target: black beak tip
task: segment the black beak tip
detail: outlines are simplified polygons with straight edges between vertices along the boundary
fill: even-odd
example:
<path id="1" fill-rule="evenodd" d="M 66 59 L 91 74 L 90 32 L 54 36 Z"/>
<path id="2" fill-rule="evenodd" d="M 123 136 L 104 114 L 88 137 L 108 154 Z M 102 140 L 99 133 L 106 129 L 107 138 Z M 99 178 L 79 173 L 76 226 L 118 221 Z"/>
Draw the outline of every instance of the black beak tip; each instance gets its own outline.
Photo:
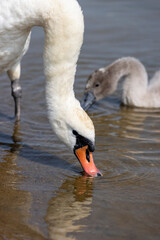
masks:
<path id="1" fill-rule="evenodd" d="M 97 173 L 97 177 L 102 176 L 102 174 L 101 173 Z"/>

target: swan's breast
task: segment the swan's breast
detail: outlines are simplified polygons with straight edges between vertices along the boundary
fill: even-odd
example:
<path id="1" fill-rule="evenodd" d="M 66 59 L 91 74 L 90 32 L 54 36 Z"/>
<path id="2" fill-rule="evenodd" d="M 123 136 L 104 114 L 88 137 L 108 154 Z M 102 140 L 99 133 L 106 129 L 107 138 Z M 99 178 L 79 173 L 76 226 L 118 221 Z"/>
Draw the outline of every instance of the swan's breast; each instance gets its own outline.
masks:
<path id="1" fill-rule="evenodd" d="M 4 72 L 12 68 L 12 66 L 13 66 L 20 62 L 22 57 L 26 52 L 29 46 L 30 38 L 30 32 L 21 33 L 21 34 L 17 31 L 3 31 L 3 34 L 0 34 L 0 73 Z"/>
<path id="2" fill-rule="evenodd" d="M 19 62 L 27 50 L 29 45 L 30 35 L 30 28 L 25 27 L 26 21 L 26 15 L 24 12 L 26 8 L 23 7 L 19 1 L 7 0 L 9 1 L 1 1 L 0 6 L 0 73 L 6 71 Z"/>

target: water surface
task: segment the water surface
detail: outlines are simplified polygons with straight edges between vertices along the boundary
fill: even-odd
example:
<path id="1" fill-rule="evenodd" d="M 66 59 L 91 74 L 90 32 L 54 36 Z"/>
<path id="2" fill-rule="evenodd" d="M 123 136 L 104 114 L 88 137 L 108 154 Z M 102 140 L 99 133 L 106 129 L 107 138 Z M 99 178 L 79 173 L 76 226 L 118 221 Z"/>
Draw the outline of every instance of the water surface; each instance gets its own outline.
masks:
<path id="1" fill-rule="evenodd" d="M 0 239 L 5 240 L 45 240 L 96 239 L 118 240 L 116 239 L 160 240 L 160 219 L 159 215 L 160 205 L 160 110 L 130 108 L 121 106 L 121 84 L 114 95 L 101 101 L 93 106 L 88 112 L 94 123 L 96 131 L 96 150 L 94 156 L 97 167 L 102 170 L 104 177 L 92 179 L 82 176 L 79 164 L 73 155 L 53 134 L 47 118 L 44 92 L 45 80 L 43 72 L 43 63 L 42 59 L 44 35 L 42 30 L 34 28 L 30 49 L 22 61 L 22 73 L 21 82 L 23 90 L 22 107 L 22 113 L 20 125 L 14 125 L 13 114 L 13 102 L 10 93 L 10 84 L 6 75 L 0 76 L 0 195 Z M 140 59 L 145 66 L 150 77 L 160 68 L 160 0 L 136 0 L 132 1 L 126 0 L 80 0 L 85 19 L 85 29 L 84 42 L 78 64 L 75 86 L 76 95 L 79 100 L 83 93 L 85 83 L 89 74 L 97 68 L 105 66 L 121 56 L 133 56 Z"/>

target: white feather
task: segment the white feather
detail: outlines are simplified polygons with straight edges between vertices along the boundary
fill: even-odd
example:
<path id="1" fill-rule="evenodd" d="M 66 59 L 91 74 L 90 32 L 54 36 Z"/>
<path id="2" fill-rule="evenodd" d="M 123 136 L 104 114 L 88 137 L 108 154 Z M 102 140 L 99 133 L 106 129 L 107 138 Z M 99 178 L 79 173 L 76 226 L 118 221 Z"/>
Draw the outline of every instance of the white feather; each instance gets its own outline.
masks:
<path id="1" fill-rule="evenodd" d="M 81 108 L 79 103 L 75 98 L 73 88 L 77 61 L 83 40 L 83 33 L 84 29 L 83 16 L 82 12 L 76 0 L 16 0 L 4 0 L 0 2 L 0 73 L 13 69 L 13 75 L 15 70 L 15 74 L 19 72 L 15 66 L 19 66 L 21 59 L 26 52 L 29 46 L 31 28 L 34 26 L 40 26 L 44 28 L 45 34 L 44 59 L 44 70 L 46 78 L 46 97 L 50 122 L 54 131 L 63 142 L 73 149 L 76 140 L 72 133 L 73 128 L 80 134 L 94 142 L 94 127 L 89 117 Z"/>

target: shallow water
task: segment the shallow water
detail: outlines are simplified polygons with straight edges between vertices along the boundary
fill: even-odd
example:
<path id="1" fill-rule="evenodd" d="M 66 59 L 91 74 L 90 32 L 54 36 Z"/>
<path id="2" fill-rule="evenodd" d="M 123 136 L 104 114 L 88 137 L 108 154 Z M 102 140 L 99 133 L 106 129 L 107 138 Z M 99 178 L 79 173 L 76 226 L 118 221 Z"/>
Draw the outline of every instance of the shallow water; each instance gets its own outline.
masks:
<path id="1" fill-rule="evenodd" d="M 96 131 L 96 150 L 94 156 L 97 167 L 102 170 L 104 177 L 92 179 L 81 175 L 81 168 L 72 153 L 57 140 L 50 127 L 47 117 L 45 105 L 44 87 L 45 81 L 43 73 L 42 54 L 44 35 L 42 30 L 33 28 L 31 48 L 22 61 L 22 73 L 21 82 L 23 90 L 22 107 L 22 115 L 20 125 L 14 126 L 13 115 L 13 103 L 10 93 L 10 84 L 5 74 L 0 77 L 0 180 L 0 240 L 35 240 L 48 239 L 52 240 L 89 239 L 98 239 L 117 240 L 121 239 L 156 240 L 160 239 L 160 219 L 159 215 L 160 205 L 160 110 L 142 109 L 125 107 L 120 105 L 121 91 L 121 83 L 118 90 L 114 95 L 95 104 L 88 112 L 94 123 Z M 132 1 L 126 0 L 80 0 L 85 18 L 85 31 L 84 42 L 79 60 L 75 86 L 76 96 L 80 99 L 83 93 L 85 82 L 89 74 L 97 68 L 102 67 L 123 56 L 133 56 L 138 58 L 145 64 L 150 78 L 160 67 L 160 35 L 159 31 L 160 19 L 160 0 L 136 0 Z"/>

